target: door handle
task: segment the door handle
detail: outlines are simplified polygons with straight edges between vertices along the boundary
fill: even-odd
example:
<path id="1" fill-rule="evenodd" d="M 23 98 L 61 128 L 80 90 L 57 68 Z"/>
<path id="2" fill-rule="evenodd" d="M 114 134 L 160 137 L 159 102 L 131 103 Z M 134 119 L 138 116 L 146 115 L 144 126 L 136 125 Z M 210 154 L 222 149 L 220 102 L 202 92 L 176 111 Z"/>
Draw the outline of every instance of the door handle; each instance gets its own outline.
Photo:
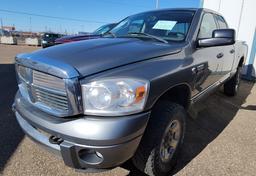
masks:
<path id="1" fill-rule="evenodd" d="M 230 51 L 231 55 L 232 54 L 236 51 L 233 49 L 231 50 Z"/>
<path id="2" fill-rule="evenodd" d="M 222 53 L 218 53 L 220 54 L 216 54 L 218 55 L 216 56 L 218 59 L 223 57 L 225 55 Z"/>
<path id="3" fill-rule="evenodd" d="M 198 72 L 203 71 L 205 67 L 205 66 L 206 65 L 202 64 L 196 67 L 196 68 Z"/>

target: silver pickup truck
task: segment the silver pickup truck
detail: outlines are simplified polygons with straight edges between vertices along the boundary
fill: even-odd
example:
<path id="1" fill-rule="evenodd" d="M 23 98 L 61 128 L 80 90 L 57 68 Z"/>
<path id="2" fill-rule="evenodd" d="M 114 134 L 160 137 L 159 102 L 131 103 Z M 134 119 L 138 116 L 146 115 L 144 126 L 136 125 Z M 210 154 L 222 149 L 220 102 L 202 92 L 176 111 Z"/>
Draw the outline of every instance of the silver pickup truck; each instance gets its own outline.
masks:
<path id="1" fill-rule="evenodd" d="M 13 108 L 20 126 L 28 136 L 56 154 L 61 155 L 66 165 L 79 169 L 106 169 L 115 167 L 130 159 L 138 169 L 149 175 L 169 175 L 177 160 L 186 129 L 187 110 L 192 109 L 195 104 L 224 83 L 224 93 L 229 96 L 235 96 L 239 88 L 240 71 L 247 54 L 247 46 L 242 42 L 235 40 L 235 31 L 229 28 L 223 17 L 214 11 L 203 9 L 167 9 L 141 13 L 127 17 L 101 38 L 55 46 L 30 53 L 17 55 L 16 60 L 16 67 L 19 89 L 16 95 Z"/>

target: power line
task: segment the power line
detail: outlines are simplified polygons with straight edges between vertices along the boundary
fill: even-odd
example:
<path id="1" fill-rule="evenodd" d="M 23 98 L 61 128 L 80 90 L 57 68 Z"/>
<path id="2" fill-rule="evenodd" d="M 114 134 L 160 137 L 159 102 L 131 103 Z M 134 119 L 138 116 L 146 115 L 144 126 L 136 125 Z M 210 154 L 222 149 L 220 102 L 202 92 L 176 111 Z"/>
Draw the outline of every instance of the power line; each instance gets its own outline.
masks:
<path id="1" fill-rule="evenodd" d="M 104 24 L 102 23 L 107 23 L 109 22 L 101 21 L 85 20 L 80 19 L 70 18 L 63 17 L 53 16 L 38 14 L 25 12 L 19 11 L 8 10 L 4 9 L 0 9 L 1 12 L 4 12 L 16 14 L 26 15 L 39 17 L 48 18 L 62 20 L 73 21 L 80 22 L 95 23 Z"/>
<path id="2" fill-rule="evenodd" d="M 129 5 L 130 6 L 134 6 L 146 8 L 148 9 L 149 8 L 153 8 L 151 7 L 138 4 L 127 3 L 114 1 L 112 0 L 101 0 L 101 2 L 109 3 L 119 5 L 125 6 Z"/>

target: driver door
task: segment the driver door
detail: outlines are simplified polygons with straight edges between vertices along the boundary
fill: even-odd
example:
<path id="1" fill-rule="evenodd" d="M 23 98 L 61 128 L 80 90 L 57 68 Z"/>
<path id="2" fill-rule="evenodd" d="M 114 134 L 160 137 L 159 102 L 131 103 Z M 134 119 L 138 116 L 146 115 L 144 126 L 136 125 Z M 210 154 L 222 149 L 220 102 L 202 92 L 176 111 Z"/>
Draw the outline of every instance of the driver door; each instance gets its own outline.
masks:
<path id="1" fill-rule="evenodd" d="M 221 78 L 222 66 L 223 61 L 219 54 L 223 51 L 221 46 L 213 46 L 215 47 L 211 47 L 197 48 L 193 54 L 193 57 L 195 61 L 196 65 L 195 70 L 196 74 L 195 83 L 195 90 L 194 95 L 203 91 L 208 88 L 212 85 L 216 83 Z M 213 14 L 209 13 L 205 13 L 202 19 L 197 39 L 210 38 L 212 37 L 212 34 L 215 29 L 218 29 L 218 27 L 214 17 Z"/>

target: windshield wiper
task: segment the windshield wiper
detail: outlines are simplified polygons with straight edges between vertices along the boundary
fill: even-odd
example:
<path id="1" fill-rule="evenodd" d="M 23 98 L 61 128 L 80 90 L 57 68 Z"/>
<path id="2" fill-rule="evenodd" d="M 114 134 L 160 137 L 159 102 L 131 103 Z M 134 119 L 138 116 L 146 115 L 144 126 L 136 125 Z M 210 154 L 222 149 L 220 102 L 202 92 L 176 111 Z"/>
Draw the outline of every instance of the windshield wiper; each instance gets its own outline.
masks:
<path id="1" fill-rule="evenodd" d="M 145 33 L 139 32 L 131 32 L 127 34 L 131 35 L 135 35 L 133 34 L 138 35 L 140 35 L 148 37 L 152 39 L 154 39 L 161 42 L 166 43 L 168 43 L 168 41 L 156 36 Z"/>
<path id="2" fill-rule="evenodd" d="M 116 36 L 113 32 L 109 31 L 105 33 L 104 32 L 103 36 L 108 35 L 109 35 L 109 34 L 115 38 L 116 38 Z"/>

